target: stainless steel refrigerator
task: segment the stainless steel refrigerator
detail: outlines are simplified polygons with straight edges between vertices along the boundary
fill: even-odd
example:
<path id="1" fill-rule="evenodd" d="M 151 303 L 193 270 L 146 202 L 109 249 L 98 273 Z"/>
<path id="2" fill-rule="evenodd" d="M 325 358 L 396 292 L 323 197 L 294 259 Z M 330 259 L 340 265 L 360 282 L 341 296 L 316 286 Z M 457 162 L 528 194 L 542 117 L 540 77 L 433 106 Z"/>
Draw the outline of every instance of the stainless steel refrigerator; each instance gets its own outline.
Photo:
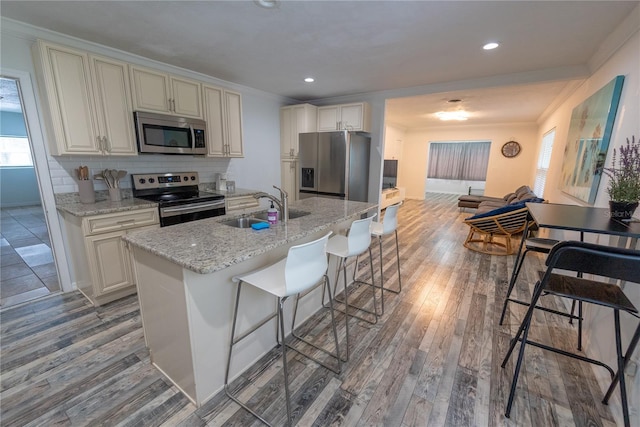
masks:
<path id="1" fill-rule="evenodd" d="M 299 159 L 298 174 L 300 181 L 299 199 L 315 196 L 337 198 L 355 201 L 368 201 L 369 173 L 370 144 L 371 140 L 368 133 L 342 131 L 328 132 L 300 133 L 299 138 Z"/>

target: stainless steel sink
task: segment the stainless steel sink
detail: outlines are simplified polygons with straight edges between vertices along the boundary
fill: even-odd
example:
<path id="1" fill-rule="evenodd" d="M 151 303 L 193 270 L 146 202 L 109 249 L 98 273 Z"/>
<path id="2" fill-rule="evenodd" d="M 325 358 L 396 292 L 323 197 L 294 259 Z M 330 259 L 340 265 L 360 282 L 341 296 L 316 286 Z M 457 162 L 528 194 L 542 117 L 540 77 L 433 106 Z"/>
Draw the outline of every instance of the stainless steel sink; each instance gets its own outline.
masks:
<path id="1" fill-rule="evenodd" d="M 250 228 L 252 224 L 264 222 L 268 222 L 267 221 L 252 217 L 239 217 L 241 218 L 228 219 L 219 223 L 233 227 L 240 228 Z"/>
<path id="2" fill-rule="evenodd" d="M 310 214 L 310 212 L 298 211 L 289 211 L 289 219 L 293 219 L 305 216 Z M 257 218 L 263 220 L 267 220 L 267 212 L 262 212 L 251 215 L 253 218 Z M 281 216 L 278 220 L 282 220 Z"/>

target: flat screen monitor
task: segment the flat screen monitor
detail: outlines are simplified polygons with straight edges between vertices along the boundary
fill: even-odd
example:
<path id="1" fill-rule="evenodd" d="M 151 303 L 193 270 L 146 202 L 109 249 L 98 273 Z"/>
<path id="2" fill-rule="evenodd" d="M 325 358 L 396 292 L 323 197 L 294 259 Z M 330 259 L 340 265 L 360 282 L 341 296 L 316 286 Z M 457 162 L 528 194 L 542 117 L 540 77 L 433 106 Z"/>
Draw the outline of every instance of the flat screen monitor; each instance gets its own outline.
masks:
<path id="1" fill-rule="evenodd" d="M 386 160 L 385 158 L 383 168 L 383 176 L 382 187 L 383 189 L 388 188 L 395 188 L 397 185 L 398 160 Z"/>

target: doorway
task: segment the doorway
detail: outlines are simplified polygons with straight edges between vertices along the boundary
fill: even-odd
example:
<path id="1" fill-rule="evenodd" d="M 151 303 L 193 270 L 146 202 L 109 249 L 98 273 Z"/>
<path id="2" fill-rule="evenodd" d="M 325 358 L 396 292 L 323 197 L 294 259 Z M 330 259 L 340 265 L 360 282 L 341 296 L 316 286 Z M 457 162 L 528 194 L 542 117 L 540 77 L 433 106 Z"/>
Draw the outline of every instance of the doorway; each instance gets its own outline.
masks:
<path id="1" fill-rule="evenodd" d="M 0 306 L 4 308 L 34 299 L 60 292 L 61 285 L 49 227 L 50 219 L 43 203 L 42 193 L 34 156 L 37 151 L 31 141 L 31 136 L 21 90 L 21 79 L 2 75 L 0 79 L 0 234 L 1 256 L 0 285 Z M 27 88 L 31 90 L 30 81 Z"/>

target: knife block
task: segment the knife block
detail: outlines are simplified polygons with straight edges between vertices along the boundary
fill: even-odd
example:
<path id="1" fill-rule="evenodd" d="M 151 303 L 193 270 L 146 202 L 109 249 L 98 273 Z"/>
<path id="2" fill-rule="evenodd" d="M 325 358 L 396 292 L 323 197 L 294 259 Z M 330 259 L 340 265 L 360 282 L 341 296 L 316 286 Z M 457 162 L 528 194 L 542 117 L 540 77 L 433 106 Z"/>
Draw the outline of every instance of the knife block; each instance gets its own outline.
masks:
<path id="1" fill-rule="evenodd" d="M 80 202 L 86 204 L 95 203 L 95 194 L 94 185 L 92 180 L 78 180 L 78 190 L 79 198 Z"/>

